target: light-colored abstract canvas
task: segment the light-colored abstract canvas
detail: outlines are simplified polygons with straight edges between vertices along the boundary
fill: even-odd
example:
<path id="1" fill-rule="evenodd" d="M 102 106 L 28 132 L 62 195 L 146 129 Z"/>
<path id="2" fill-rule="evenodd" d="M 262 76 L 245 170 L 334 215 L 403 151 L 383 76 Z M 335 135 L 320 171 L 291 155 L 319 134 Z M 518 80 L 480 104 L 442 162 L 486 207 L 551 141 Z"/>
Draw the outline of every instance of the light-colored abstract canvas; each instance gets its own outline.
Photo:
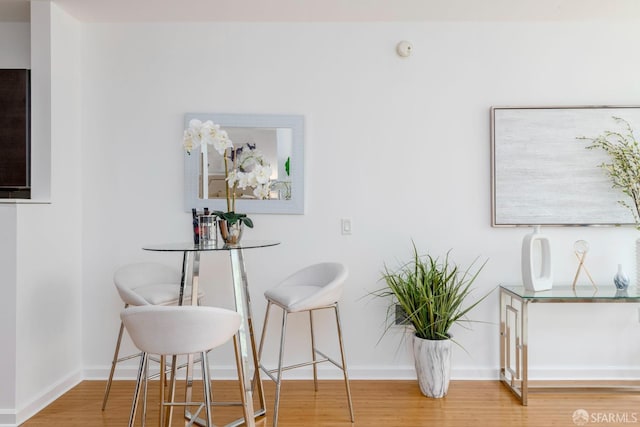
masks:
<path id="1" fill-rule="evenodd" d="M 492 226 L 542 225 L 625 225 L 634 223 L 632 213 L 617 202 L 627 198 L 619 189 L 613 189 L 609 177 L 598 165 L 608 160 L 607 154 L 599 150 L 587 150 L 588 142 L 578 137 L 594 138 L 606 131 L 625 131 L 612 117 L 621 117 L 631 124 L 632 129 L 640 131 L 640 107 L 492 107 L 491 112 L 492 191 Z"/>

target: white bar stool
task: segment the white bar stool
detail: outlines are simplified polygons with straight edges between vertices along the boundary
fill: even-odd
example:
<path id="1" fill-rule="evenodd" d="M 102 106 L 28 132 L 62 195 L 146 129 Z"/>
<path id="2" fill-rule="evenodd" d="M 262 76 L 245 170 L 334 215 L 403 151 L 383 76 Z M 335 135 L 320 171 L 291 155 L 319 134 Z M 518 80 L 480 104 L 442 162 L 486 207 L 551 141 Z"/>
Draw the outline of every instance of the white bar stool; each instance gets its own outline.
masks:
<path id="1" fill-rule="evenodd" d="M 241 321 L 240 315 L 234 311 L 213 307 L 191 306 L 141 306 L 124 309 L 121 313 L 121 318 L 133 342 L 142 353 L 129 423 L 130 427 L 134 424 L 139 394 L 143 391 L 143 426 L 146 415 L 146 396 L 148 377 L 148 366 L 149 354 L 160 355 L 163 361 L 167 355 L 199 354 L 201 358 L 202 379 L 204 388 L 203 397 L 205 402 L 165 402 L 163 376 L 161 376 L 160 393 L 160 427 L 165 424 L 165 407 L 174 406 L 198 406 L 197 411 L 193 412 L 189 427 L 196 421 L 203 408 L 206 414 L 206 426 L 213 426 L 211 412 L 211 382 L 207 355 L 208 351 L 229 341 L 238 331 Z M 244 389 L 243 376 L 239 375 L 240 384 Z"/>
<path id="2" fill-rule="evenodd" d="M 117 270 L 114 274 L 114 283 L 120 297 L 124 303 L 124 308 L 132 306 L 159 305 L 179 305 L 180 298 L 181 271 L 158 263 L 144 262 L 125 265 Z M 110 372 L 103 399 L 102 411 L 105 411 L 117 363 L 140 356 L 140 353 L 121 357 L 119 355 L 125 325 L 121 322 L 113 357 Z M 189 288 L 184 290 L 184 298 L 183 303 L 189 304 L 191 292 Z M 198 301 L 205 295 L 199 292 Z"/>
<path id="3" fill-rule="evenodd" d="M 348 276 L 348 272 L 345 266 L 339 263 L 318 263 L 298 271 L 285 279 L 277 286 L 265 292 L 265 297 L 268 302 L 259 350 L 259 361 L 261 359 L 270 309 L 273 303 L 283 309 L 283 315 L 280 342 L 280 348 L 277 368 L 268 370 L 260 362 L 260 367 L 276 384 L 276 392 L 274 410 L 273 427 L 277 426 L 282 376 L 283 371 L 313 365 L 314 387 L 318 391 L 317 370 L 317 363 L 330 362 L 343 371 L 351 422 L 354 422 L 354 418 L 350 388 L 346 364 L 338 306 L 338 300 L 341 296 L 344 282 Z M 283 361 L 287 320 L 289 313 L 309 311 L 312 354 L 312 361 L 283 367 Z M 332 359 L 315 347 L 312 311 L 332 308 L 335 314 L 341 357 L 341 363 Z M 322 359 L 316 358 L 318 354 Z"/>

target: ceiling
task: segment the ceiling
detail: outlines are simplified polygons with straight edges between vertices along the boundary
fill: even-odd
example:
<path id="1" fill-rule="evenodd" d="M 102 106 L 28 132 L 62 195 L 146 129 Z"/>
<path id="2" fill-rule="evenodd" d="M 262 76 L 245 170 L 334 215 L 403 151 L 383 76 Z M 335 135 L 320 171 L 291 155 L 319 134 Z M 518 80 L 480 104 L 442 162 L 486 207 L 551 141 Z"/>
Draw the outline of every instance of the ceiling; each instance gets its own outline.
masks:
<path id="1" fill-rule="evenodd" d="M 463 20 L 470 21 L 573 20 L 608 19 L 640 20 L 640 0 L 635 0 L 51 0 L 77 19 L 84 22 L 189 22 L 206 21 L 293 22 L 334 21 L 338 22 L 357 21 L 425 21 Z M 0 21 L 29 21 L 29 0 L 0 0 Z"/>

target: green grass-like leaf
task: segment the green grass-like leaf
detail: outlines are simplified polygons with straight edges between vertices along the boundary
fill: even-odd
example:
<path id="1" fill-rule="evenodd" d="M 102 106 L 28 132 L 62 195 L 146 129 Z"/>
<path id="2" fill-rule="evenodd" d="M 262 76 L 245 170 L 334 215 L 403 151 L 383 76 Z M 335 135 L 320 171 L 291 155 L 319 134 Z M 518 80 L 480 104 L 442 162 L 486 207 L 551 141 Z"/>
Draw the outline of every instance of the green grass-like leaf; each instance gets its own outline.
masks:
<path id="1" fill-rule="evenodd" d="M 466 270 L 462 270 L 449 259 L 449 251 L 442 261 L 429 255 L 420 256 L 414 242 L 412 259 L 395 270 L 390 270 L 385 264 L 382 277 L 388 286 L 372 293 L 378 297 L 392 297 L 393 302 L 387 311 L 390 316 L 396 303 L 400 305 L 414 329 L 417 336 L 424 339 L 435 340 L 450 339 L 449 329 L 456 323 L 466 321 L 466 315 L 489 295 L 487 294 L 470 305 L 465 305 L 465 301 L 472 291 L 472 285 L 487 262 L 486 260 L 473 274 L 472 269 L 477 260 L 472 263 Z"/>

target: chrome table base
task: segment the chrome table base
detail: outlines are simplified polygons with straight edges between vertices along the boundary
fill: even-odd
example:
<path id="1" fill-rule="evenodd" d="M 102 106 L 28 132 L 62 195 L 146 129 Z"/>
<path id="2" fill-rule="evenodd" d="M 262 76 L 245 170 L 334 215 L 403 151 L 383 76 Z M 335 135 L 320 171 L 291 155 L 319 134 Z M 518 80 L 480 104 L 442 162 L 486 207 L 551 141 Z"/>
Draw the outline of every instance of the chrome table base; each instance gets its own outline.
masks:
<path id="1" fill-rule="evenodd" d="M 500 286 L 500 380 L 521 401 L 522 405 L 527 405 L 529 392 L 538 385 L 530 380 L 528 368 L 529 362 L 528 349 L 528 306 L 532 303 L 640 303 L 640 289 L 630 289 L 626 292 L 622 293 L 610 288 L 590 289 L 574 289 L 569 286 L 554 286 L 551 290 L 535 292 L 526 290 L 520 286 Z M 566 389 L 587 388 L 631 390 L 640 391 L 640 382 L 634 380 L 610 381 L 581 381 L 571 381 L 568 386 L 566 381 L 554 381 L 554 388 L 559 385 Z M 624 383 L 624 385 L 614 385 L 614 383 Z"/>

